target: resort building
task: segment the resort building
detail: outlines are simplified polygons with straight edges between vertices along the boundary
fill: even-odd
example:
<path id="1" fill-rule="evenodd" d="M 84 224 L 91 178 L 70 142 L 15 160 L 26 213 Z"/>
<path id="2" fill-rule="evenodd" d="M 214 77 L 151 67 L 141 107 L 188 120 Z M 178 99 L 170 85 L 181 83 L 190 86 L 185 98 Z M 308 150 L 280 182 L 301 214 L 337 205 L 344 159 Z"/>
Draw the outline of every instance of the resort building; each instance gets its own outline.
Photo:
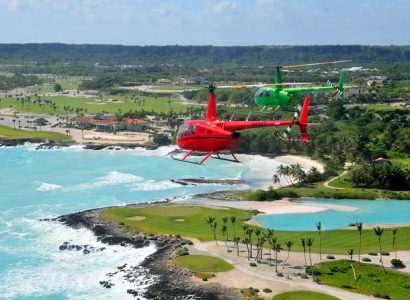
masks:
<path id="1" fill-rule="evenodd" d="M 144 119 L 133 119 L 127 118 L 122 120 L 118 120 L 116 116 L 112 115 L 96 116 L 88 115 L 86 116 L 77 117 L 76 122 L 77 126 L 81 128 L 94 128 L 100 131 L 118 131 L 122 130 L 133 131 L 141 131 L 143 125 L 147 123 Z"/>

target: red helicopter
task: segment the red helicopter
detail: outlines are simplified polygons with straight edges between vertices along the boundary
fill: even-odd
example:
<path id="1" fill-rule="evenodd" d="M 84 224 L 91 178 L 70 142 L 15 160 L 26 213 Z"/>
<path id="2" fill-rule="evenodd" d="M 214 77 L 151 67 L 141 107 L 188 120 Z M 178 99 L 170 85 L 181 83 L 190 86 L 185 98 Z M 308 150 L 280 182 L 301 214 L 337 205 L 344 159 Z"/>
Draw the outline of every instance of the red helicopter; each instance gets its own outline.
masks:
<path id="1" fill-rule="evenodd" d="M 237 131 L 247 129 L 265 127 L 288 126 L 288 131 L 290 131 L 290 127 L 295 124 L 298 125 L 301 133 L 301 139 L 304 143 L 308 141 L 307 129 L 308 123 L 307 124 L 310 97 L 306 95 L 299 120 L 282 120 L 260 121 L 224 121 L 218 120 L 216 108 L 215 85 L 209 85 L 208 104 L 206 116 L 205 120 L 192 120 L 184 122 L 178 132 L 177 139 L 177 143 L 179 147 L 189 151 L 180 159 L 170 155 L 173 159 L 181 161 L 199 164 L 203 164 L 208 158 L 215 154 L 216 158 L 235 162 L 239 162 L 235 156 L 233 151 L 238 148 L 241 140 L 241 134 Z M 208 153 L 198 162 L 188 161 L 187 158 L 192 155 L 195 151 Z M 223 151 L 229 151 L 234 160 L 221 158 L 219 154 Z"/>

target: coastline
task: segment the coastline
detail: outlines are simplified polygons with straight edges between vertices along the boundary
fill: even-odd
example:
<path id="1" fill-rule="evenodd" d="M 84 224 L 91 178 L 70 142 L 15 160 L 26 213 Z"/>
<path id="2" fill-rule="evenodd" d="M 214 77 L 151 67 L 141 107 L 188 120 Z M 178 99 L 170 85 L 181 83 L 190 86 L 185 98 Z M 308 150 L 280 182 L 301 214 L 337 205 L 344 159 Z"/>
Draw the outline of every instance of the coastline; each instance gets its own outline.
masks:
<path id="1" fill-rule="evenodd" d="M 156 248 L 155 252 L 145 258 L 140 267 L 148 269 L 148 276 L 156 278 L 152 284 L 148 286 L 146 291 L 141 294 L 137 290 L 129 289 L 127 293 L 135 296 L 142 296 L 147 299 L 184 299 L 189 296 L 192 299 L 236 299 L 240 298 L 240 294 L 238 290 L 225 287 L 217 283 L 203 283 L 193 278 L 190 271 L 170 265 L 169 261 L 173 256 L 177 248 L 184 244 L 184 239 L 178 236 L 141 233 L 134 235 L 126 233 L 122 230 L 122 226 L 118 223 L 106 221 L 100 217 L 101 212 L 107 208 L 99 208 L 63 215 L 53 219 L 45 219 L 40 221 L 58 221 L 69 227 L 77 229 L 81 227 L 87 228 L 93 232 L 102 243 L 138 248 L 145 247 L 151 244 L 155 244 Z M 130 207 L 140 207 L 156 205 L 160 205 L 170 201 L 164 201 L 160 202 L 147 203 L 127 205 Z M 128 278 L 134 276 L 133 272 L 138 273 L 138 269 L 134 268 L 123 277 Z M 99 283 L 108 289 L 110 286 L 110 282 Z"/>

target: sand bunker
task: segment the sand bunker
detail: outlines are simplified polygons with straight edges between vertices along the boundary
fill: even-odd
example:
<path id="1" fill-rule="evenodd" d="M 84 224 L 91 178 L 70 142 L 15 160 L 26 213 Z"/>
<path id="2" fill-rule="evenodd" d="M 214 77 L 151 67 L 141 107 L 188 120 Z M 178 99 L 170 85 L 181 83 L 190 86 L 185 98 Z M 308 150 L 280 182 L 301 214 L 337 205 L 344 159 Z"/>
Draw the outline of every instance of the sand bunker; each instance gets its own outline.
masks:
<path id="1" fill-rule="evenodd" d="M 178 219 L 174 219 L 175 222 L 182 222 L 185 220 L 181 218 Z"/>
<path id="2" fill-rule="evenodd" d="M 147 218 L 144 216 L 133 216 L 131 217 L 127 217 L 128 220 L 139 221 L 141 221 Z"/>

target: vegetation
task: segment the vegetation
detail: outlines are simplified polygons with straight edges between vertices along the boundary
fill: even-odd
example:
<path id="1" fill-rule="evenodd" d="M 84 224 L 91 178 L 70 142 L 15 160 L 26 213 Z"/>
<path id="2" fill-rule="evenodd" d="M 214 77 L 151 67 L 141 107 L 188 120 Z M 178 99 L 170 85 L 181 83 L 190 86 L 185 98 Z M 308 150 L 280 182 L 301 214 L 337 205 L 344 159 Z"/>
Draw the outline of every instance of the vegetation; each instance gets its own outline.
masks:
<path id="1" fill-rule="evenodd" d="M 320 273 L 317 277 L 323 283 L 355 292 L 367 295 L 388 295 L 392 299 L 406 299 L 408 296 L 408 291 L 405 287 L 409 282 L 410 278 L 409 275 L 391 270 L 383 271 L 382 267 L 370 264 L 361 264 L 358 262 L 352 262 L 344 260 L 336 260 L 338 261 L 323 262 L 318 265 L 318 269 Z M 353 270 L 350 264 L 354 265 L 354 269 L 358 275 L 356 281 L 353 275 Z"/>
<path id="2" fill-rule="evenodd" d="M 38 131 L 32 131 L 20 130 L 0 125 L 0 139 L 10 140 L 14 140 L 18 139 L 20 140 L 24 139 L 33 140 L 39 140 L 46 141 L 44 140 L 53 141 L 59 143 L 68 143 L 72 142 L 71 138 L 66 135 L 54 132 Z"/>
<path id="3" fill-rule="evenodd" d="M 138 208 L 120 207 L 106 209 L 102 214 L 102 218 L 124 223 L 124 230 L 132 232 L 144 232 L 164 234 L 182 235 L 197 238 L 202 241 L 209 241 L 214 240 L 214 234 L 213 230 L 208 222 L 208 217 L 214 218 L 218 225 L 218 230 L 215 230 L 215 238 L 219 240 L 224 240 L 222 233 L 219 229 L 219 224 L 222 224 L 222 218 L 226 216 L 236 216 L 236 220 L 238 227 L 243 229 L 236 231 L 236 235 L 245 243 L 249 250 L 250 244 L 254 245 L 258 242 L 255 236 L 255 231 L 256 227 L 244 224 L 242 223 L 252 217 L 252 212 L 234 209 L 225 210 L 191 206 L 174 206 L 154 206 Z M 356 254 L 358 251 L 358 239 L 356 230 L 327 230 L 321 232 L 322 240 L 327 242 L 322 244 L 322 253 L 346 254 L 346 248 L 354 249 Z M 304 247 L 300 242 L 300 237 L 316 235 L 315 231 L 306 232 L 288 231 L 275 231 L 275 242 L 284 245 L 288 240 L 293 241 L 292 251 L 303 251 Z M 362 230 L 361 252 L 379 251 L 379 242 L 373 230 Z M 395 250 L 390 239 L 383 238 L 380 242 L 384 251 L 388 251 Z M 410 240 L 406 239 L 402 239 L 397 245 L 398 250 L 410 250 Z M 400 235 L 405 236 L 410 235 L 410 227 L 400 227 Z M 311 247 L 311 252 L 319 253 L 319 243 L 314 243 Z M 133 216 L 144 216 L 145 220 L 137 221 L 129 218 Z M 227 230 L 232 238 L 233 236 L 233 227 L 228 225 Z M 265 235 L 270 236 L 267 230 L 262 230 L 259 236 L 260 238 Z M 391 229 L 383 229 L 386 235 L 391 234 Z M 254 250 L 249 256 L 255 258 Z M 184 222 L 177 222 L 176 219 L 184 219 Z M 307 246 L 305 240 L 305 250 Z"/>
<path id="4" fill-rule="evenodd" d="M 333 296 L 321 293 L 309 291 L 294 291 L 290 292 L 285 292 L 277 295 L 272 298 L 272 300 L 323 300 L 336 300 L 340 299 Z"/>
<path id="5" fill-rule="evenodd" d="M 218 258 L 210 256 L 200 255 L 187 255 L 185 256 L 180 256 L 176 257 L 173 261 L 175 264 L 188 269 L 195 272 L 209 272 L 213 273 L 218 272 L 224 272 L 232 270 L 233 266 L 222 260 Z"/>

